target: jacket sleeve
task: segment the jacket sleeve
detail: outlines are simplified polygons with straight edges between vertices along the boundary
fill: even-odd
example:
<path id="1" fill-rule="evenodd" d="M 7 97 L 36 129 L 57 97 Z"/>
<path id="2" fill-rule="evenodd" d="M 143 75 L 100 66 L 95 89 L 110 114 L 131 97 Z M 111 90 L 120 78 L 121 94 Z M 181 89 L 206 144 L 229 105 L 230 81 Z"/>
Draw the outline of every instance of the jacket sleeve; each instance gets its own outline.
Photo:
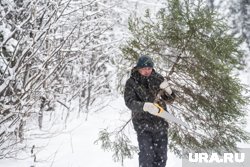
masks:
<path id="1" fill-rule="evenodd" d="M 144 102 L 140 101 L 139 100 L 137 96 L 134 88 L 136 87 L 132 85 L 134 84 L 133 83 L 130 78 L 126 83 L 125 87 L 124 96 L 125 103 L 127 107 L 131 110 L 135 112 L 139 112 L 143 111 L 143 108 Z"/>

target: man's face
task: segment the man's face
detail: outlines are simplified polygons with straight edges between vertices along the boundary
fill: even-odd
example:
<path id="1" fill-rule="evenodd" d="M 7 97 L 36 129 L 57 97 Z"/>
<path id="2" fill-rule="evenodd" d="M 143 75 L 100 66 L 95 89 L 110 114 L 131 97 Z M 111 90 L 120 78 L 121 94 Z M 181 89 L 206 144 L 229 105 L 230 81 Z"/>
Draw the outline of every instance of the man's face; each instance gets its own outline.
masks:
<path id="1" fill-rule="evenodd" d="M 153 68 L 151 67 L 146 67 L 138 69 L 139 73 L 143 76 L 147 77 L 151 75 Z"/>

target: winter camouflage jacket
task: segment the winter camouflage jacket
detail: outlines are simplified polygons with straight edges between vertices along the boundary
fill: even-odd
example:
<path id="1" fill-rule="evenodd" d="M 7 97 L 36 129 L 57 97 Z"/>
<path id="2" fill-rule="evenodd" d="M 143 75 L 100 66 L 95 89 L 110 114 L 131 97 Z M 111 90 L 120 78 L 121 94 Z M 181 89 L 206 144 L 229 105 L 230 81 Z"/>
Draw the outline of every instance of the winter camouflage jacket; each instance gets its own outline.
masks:
<path id="1" fill-rule="evenodd" d="M 134 68 L 131 73 L 131 74 L 130 78 L 126 82 L 124 95 L 125 103 L 130 110 L 132 111 L 132 122 L 133 120 L 134 127 L 137 132 L 141 130 L 160 130 L 168 128 L 168 123 L 163 119 L 159 117 L 152 115 L 147 112 L 143 111 L 143 106 L 145 102 L 155 102 L 156 97 L 158 93 L 160 90 L 159 85 L 163 82 L 164 78 L 153 70 L 151 75 L 149 77 L 145 77 L 143 76 Z M 166 111 L 166 105 L 161 105 Z"/>

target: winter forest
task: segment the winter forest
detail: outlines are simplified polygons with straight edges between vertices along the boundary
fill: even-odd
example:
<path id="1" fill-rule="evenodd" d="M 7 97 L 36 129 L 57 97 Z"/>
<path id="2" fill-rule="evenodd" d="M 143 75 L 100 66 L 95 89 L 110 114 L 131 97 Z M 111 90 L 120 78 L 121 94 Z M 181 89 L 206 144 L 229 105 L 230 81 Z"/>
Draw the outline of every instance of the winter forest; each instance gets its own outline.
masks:
<path id="1" fill-rule="evenodd" d="M 169 152 L 178 157 L 182 156 L 182 149 L 191 150 L 217 150 L 222 148 L 229 151 L 235 151 L 240 144 L 249 142 L 249 124 L 247 127 L 249 106 L 249 79 L 250 61 L 249 57 L 250 43 L 250 1 L 244 0 L 233 0 L 229 1 L 217 0 L 0 0 L 0 166 L 22 166 L 20 162 L 25 162 L 25 167 L 56 166 L 55 160 L 57 148 L 49 147 L 48 143 L 58 136 L 66 133 L 78 126 L 79 120 L 82 124 L 82 133 L 89 132 L 78 139 L 83 143 L 88 140 L 93 144 L 97 154 L 105 155 L 113 162 L 107 162 L 107 166 L 137 166 L 137 144 L 130 118 L 130 111 L 125 105 L 123 99 L 124 86 L 139 55 L 144 54 L 151 56 L 156 64 L 155 69 L 170 81 L 171 86 L 177 93 L 177 100 L 170 106 L 171 113 L 182 120 L 199 133 L 190 132 L 177 125 L 173 124 L 169 130 Z M 71 146 L 68 152 L 77 152 L 76 149 L 82 150 L 78 156 L 86 159 L 83 163 L 87 162 L 88 151 L 92 155 L 87 144 L 73 150 L 74 140 L 71 136 L 67 143 Z M 54 154 L 44 158 L 47 153 L 41 153 L 48 148 Z M 62 167 L 77 166 L 73 163 L 57 165 Z M 126 159 L 135 159 L 130 165 L 126 165 Z M 93 166 L 86 163 L 78 166 Z"/>

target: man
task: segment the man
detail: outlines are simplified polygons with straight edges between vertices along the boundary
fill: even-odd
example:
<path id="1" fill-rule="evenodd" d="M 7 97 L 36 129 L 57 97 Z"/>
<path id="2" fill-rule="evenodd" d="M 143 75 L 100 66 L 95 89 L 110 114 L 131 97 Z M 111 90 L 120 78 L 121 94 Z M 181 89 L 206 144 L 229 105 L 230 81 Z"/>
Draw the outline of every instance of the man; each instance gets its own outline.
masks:
<path id="1" fill-rule="evenodd" d="M 139 167 L 165 167 L 167 159 L 167 150 L 168 138 L 167 134 L 168 124 L 163 118 L 157 116 L 159 109 L 154 103 L 158 102 L 157 103 L 166 110 L 166 102 L 173 102 L 175 96 L 169 86 L 168 82 L 159 74 L 153 69 L 154 64 L 151 58 L 147 56 L 141 56 L 138 60 L 136 66 L 132 70 L 130 78 L 126 81 L 124 96 L 125 102 L 127 106 L 132 112 L 132 120 L 137 136 L 139 147 Z"/>

